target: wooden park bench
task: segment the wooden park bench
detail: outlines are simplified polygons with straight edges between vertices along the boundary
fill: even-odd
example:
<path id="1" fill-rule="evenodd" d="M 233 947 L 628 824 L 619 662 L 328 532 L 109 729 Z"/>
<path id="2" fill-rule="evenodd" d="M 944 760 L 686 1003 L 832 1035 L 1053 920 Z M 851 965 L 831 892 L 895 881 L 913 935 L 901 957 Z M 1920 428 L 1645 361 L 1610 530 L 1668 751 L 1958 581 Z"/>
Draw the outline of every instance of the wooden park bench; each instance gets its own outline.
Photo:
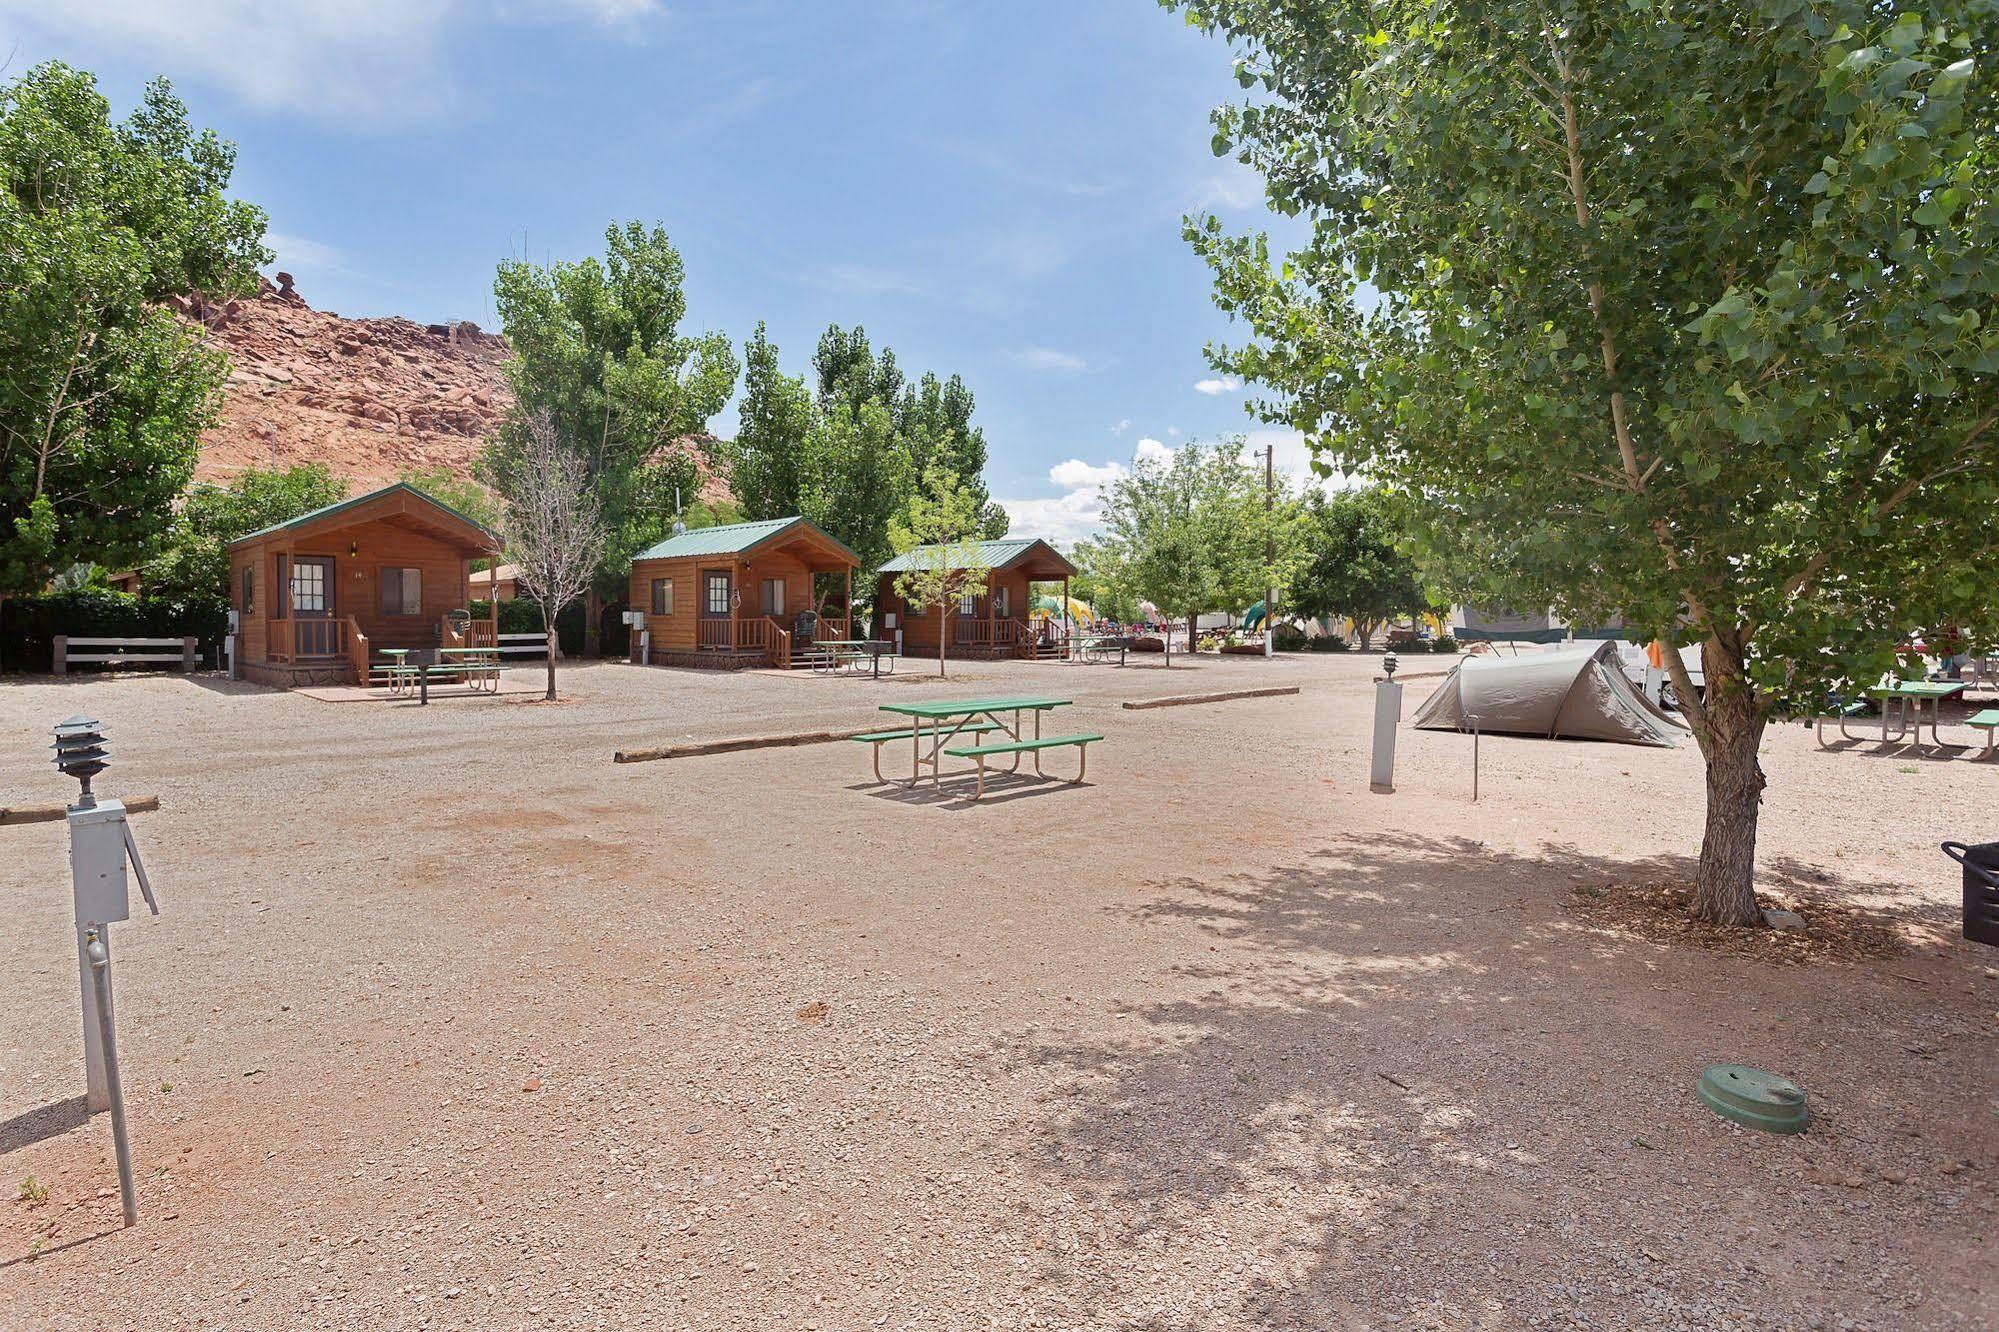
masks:
<path id="1" fill-rule="evenodd" d="M 875 776 L 878 783 L 889 780 L 880 773 L 879 762 L 882 744 L 900 740 L 916 742 L 922 733 L 916 727 L 895 730 L 868 733 L 849 737 L 853 742 L 871 743 Z M 1001 729 L 995 722 L 980 722 L 967 725 L 961 729 L 960 734 L 982 734 Z"/>
<path id="2" fill-rule="evenodd" d="M 1087 763 L 1087 744 L 1104 739 L 1100 734 L 1082 733 L 1074 735 L 1026 740 L 1016 740 L 982 746 L 947 749 L 944 753 L 953 757 L 974 759 L 978 765 L 975 800 L 983 796 L 987 758 L 1011 754 L 1033 754 L 1036 775 L 1046 777 L 1041 768 L 1041 751 L 1059 747 L 1076 747 L 1079 751 L 1079 771 L 1073 783 L 1082 783 Z"/>

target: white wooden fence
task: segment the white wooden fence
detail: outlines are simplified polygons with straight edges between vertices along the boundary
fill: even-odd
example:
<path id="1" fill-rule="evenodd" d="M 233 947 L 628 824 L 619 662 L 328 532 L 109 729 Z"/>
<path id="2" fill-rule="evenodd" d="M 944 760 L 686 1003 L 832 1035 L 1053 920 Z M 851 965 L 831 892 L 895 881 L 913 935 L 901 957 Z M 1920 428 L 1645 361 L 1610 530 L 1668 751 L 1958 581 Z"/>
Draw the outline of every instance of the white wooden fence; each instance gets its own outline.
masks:
<path id="1" fill-rule="evenodd" d="M 546 649 L 546 636 L 539 632 L 524 633 L 503 633 L 497 635 L 499 652 L 503 655 L 521 655 L 544 656 Z M 561 659 L 561 653 L 558 645 L 556 658 Z"/>
<path id="2" fill-rule="evenodd" d="M 71 663 L 96 663 L 110 665 L 175 663 L 188 672 L 198 668 L 198 639 L 194 637 L 82 637 L 56 636 L 53 641 L 53 672 L 62 675 Z"/>

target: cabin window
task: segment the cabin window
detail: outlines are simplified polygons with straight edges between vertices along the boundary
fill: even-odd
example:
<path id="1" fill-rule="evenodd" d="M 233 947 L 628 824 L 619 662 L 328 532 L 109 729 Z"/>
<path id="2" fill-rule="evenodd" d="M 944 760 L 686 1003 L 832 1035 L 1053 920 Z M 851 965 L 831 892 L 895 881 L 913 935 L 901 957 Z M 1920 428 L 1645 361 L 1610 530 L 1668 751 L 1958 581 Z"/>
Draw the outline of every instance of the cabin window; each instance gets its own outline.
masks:
<path id="1" fill-rule="evenodd" d="M 762 586 L 762 612 L 767 615 L 782 616 L 785 612 L 785 581 L 781 579 L 763 579 Z"/>
<path id="2" fill-rule="evenodd" d="M 671 579 L 657 578 L 651 581 L 651 614 L 655 616 L 673 616 L 673 583 Z"/>
<path id="3" fill-rule="evenodd" d="M 240 609 L 243 616 L 247 617 L 254 613 L 254 565 L 245 565 L 241 572 L 241 590 Z"/>
<path id="4" fill-rule="evenodd" d="M 383 617 L 417 617 L 422 614 L 420 569 L 412 567 L 385 567 L 380 570 L 379 609 Z"/>
<path id="5" fill-rule="evenodd" d="M 966 592 L 959 595 L 957 607 L 957 613 L 962 616 L 975 616 L 977 612 L 977 594 L 972 592 Z"/>
<path id="6" fill-rule="evenodd" d="M 310 614 L 324 614 L 328 609 L 327 569 L 325 562 L 316 560 L 293 561 L 291 580 L 291 605 L 295 612 Z"/>
<path id="7" fill-rule="evenodd" d="M 730 609 L 730 576 L 725 573 L 709 573 L 706 577 L 706 611 L 710 616 L 727 615 Z"/>
<path id="8" fill-rule="evenodd" d="M 270 614 L 272 619 L 284 619 L 287 614 L 287 557 L 281 553 L 274 557 L 273 602 Z"/>

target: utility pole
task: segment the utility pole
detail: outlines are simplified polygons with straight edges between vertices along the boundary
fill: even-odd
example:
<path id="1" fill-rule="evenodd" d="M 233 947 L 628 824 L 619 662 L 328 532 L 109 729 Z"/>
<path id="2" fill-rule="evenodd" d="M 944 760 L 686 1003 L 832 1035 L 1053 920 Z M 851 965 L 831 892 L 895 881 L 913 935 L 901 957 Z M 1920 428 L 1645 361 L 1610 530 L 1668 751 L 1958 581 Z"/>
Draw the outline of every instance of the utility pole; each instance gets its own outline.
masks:
<path id="1" fill-rule="evenodd" d="M 1274 444 L 1267 444 L 1266 449 L 1266 591 L 1264 602 L 1265 656 L 1269 659 L 1274 653 Z"/>

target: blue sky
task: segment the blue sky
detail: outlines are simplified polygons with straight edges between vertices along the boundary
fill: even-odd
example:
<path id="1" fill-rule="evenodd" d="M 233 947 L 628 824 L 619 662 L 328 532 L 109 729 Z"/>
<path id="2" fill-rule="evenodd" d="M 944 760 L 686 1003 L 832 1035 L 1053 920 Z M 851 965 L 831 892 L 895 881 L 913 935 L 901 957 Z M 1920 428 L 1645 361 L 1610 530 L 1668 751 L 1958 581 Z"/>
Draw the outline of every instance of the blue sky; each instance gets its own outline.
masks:
<path id="1" fill-rule="evenodd" d="M 1210 301 L 1207 273 L 1178 235 L 1184 212 L 1212 208 L 1237 230 L 1270 224 L 1255 176 L 1210 154 L 1207 110 L 1236 96 L 1227 49 L 1146 0 L 983 3 L 637 0 L 0 0 L 0 38 L 17 68 L 55 57 L 92 70 L 121 110 L 154 72 L 170 76 L 197 119 L 239 145 L 238 192 L 269 210 L 273 246 L 311 304 L 345 314 L 471 319 L 492 327 L 492 269 L 502 257 L 556 258 L 595 253 L 610 219 L 661 221 L 686 258 L 691 328 L 724 330 L 739 345 L 761 318 L 796 373 L 827 323 L 861 324 L 909 370 L 959 371 L 975 391 L 991 451 L 988 479 L 1022 533 L 1070 540 L 1089 531 L 1101 485 L 1136 455 L 1240 430 L 1278 443 L 1281 466 L 1301 472 L 1304 452 L 1288 432 L 1258 431 L 1242 410 L 1242 391 L 1206 366 L 1201 346 L 1228 328 Z"/>

